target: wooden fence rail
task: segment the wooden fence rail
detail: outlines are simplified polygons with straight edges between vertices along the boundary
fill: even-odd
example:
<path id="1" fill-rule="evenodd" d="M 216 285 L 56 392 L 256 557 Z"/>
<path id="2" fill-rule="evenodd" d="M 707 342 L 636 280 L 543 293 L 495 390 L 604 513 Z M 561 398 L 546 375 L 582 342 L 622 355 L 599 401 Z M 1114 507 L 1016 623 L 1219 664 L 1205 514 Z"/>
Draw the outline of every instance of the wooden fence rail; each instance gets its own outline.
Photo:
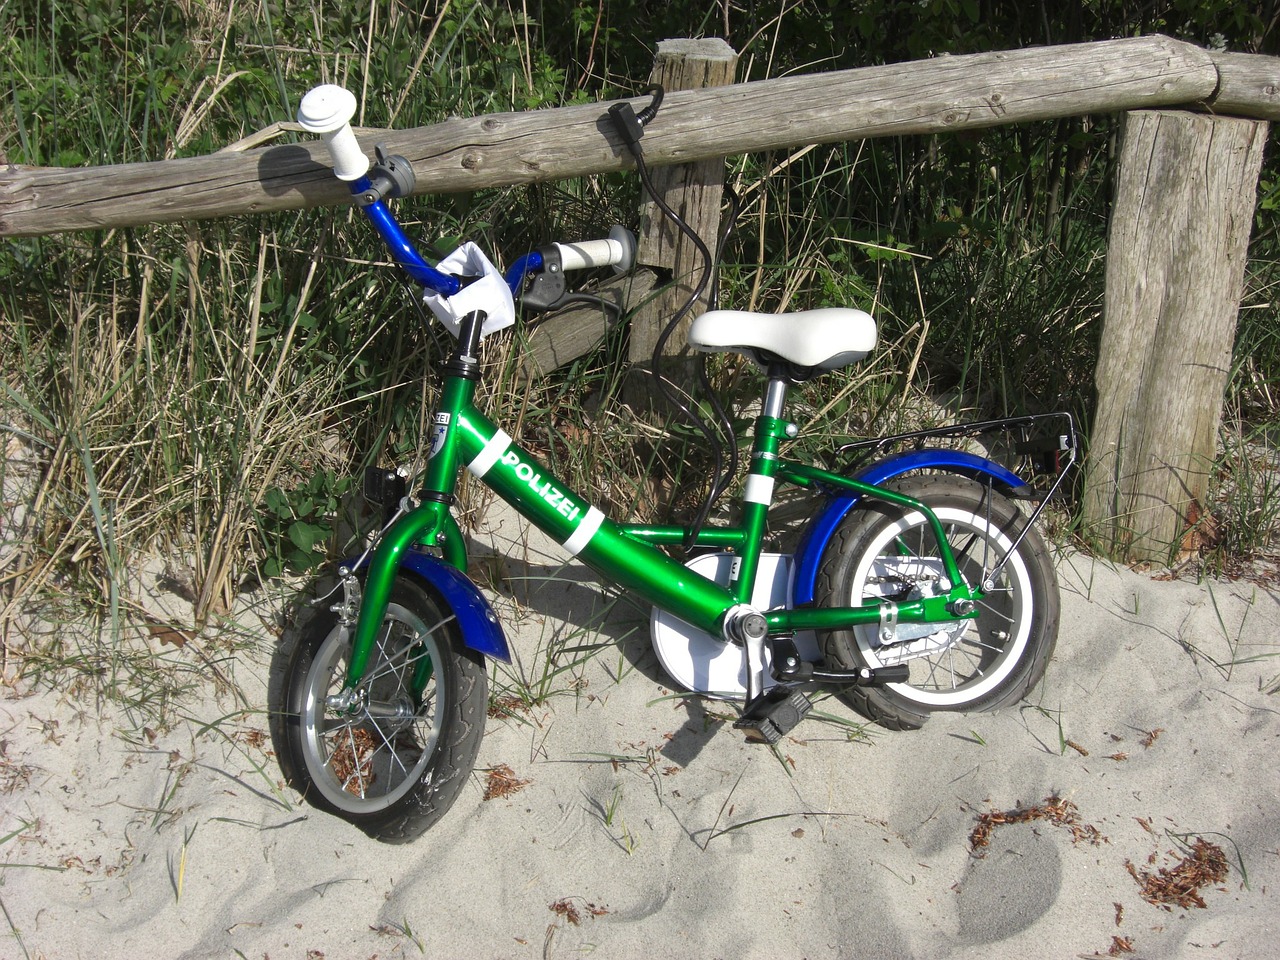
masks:
<path id="1" fill-rule="evenodd" d="M 1160 35 L 1130 39 L 959 56 L 821 74 L 790 77 L 673 93 L 646 134 L 645 153 L 653 165 L 684 163 L 757 151 L 878 136 L 947 132 L 1085 114 L 1190 105 L 1266 119 L 1280 118 L 1280 68 L 1275 58 L 1216 54 Z M 349 202 L 349 196 L 324 165 L 320 146 L 311 142 L 184 159 L 72 169 L 10 167 L 0 171 L 0 236 L 24 236 L 275 211 Z M 629 166 L 628 156 L 602 122 L 600 105 L 582 105 L 526 113 L 489 115 L 404 131 L 367 131 L 362 140 L 371 152 L 376 139 L 412 161 L 421 193 L 448 193 L 615 171 Z"/>

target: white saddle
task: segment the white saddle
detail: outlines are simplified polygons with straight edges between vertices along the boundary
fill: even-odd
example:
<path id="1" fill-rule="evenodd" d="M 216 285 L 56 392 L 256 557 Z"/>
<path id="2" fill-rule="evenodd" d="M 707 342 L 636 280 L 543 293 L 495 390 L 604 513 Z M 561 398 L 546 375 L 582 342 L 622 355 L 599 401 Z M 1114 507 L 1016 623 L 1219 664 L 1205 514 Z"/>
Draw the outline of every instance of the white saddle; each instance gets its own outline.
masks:
<path id="1" fill-rule="evenodd" d="M 877 329 L 874 319 L 864 311 L 845 308 L 826 308 L 792 313 L 772 314 L 725 310 L 709 311 L 695 318 L 689 331 L 688 344 L 695 350 L 706 352 L 736 352 L 754 356 L 761 352 L 773 355 L 801 367 L 834 370 L 861 360 L 874 349 L 877 341 Z"/>

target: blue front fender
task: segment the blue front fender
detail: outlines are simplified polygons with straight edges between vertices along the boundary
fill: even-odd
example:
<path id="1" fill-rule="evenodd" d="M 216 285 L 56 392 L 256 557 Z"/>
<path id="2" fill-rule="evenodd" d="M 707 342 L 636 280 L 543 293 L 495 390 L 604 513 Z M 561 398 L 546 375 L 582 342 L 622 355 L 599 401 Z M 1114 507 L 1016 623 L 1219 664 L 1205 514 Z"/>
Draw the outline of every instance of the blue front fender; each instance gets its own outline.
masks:
<path id="1" fill-rule="evenodd" d="M 481 654 L 510 663 L 511 656 L 500 621 L 485 598 L 463 572 L 421 549 L 410 548 L 401 557 L 401 565 L 433 587 L 456 616 L 465 646 Z"/>
<path id="2" fill-rule="evenodd" d="M 1011 490 L 1024 486 L 1023 481 L 1015 474 L 993 461 L 960 451 L 940 449 L 926 449 L 893 456 L 873 463 L 853 475 L 853 479 L 872 484 L 880 484 L 907 473 L 924 469 L 950 471 L 970 478 L 989 477 L 1002 487 Z M 837 526 L 861 498 L 858 494 L 850 492 L 834 497 L 821 513 L 809 521 L 796 552 L 796 571 L 793 586 L 793 604 L 798 605 L 813 602 L 817 573 L 822 557 Z"/>

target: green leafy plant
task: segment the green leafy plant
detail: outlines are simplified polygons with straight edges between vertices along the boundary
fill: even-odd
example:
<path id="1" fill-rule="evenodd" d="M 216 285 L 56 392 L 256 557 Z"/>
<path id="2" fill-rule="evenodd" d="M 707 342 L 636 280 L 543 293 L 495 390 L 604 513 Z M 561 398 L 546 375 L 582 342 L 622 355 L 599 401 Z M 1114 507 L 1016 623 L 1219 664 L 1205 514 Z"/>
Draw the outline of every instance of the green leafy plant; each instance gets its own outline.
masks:
<path id="1" fill-rule="evenodd" d="M 307 483 L 288 491 L 277 486 L 267 491 L 258 514 L 260 531 L 265 553 L 261 568 L 266 577 L 276 577 L 286 572 L 301 573 L 312 569 L 330 555 L 329 546 L 335 535 L 337 519 L 341 510 L 343 497 L 352 487 L 350 478 L 336 477 L 333 470 L 322 470 L 313 475 Z"/>

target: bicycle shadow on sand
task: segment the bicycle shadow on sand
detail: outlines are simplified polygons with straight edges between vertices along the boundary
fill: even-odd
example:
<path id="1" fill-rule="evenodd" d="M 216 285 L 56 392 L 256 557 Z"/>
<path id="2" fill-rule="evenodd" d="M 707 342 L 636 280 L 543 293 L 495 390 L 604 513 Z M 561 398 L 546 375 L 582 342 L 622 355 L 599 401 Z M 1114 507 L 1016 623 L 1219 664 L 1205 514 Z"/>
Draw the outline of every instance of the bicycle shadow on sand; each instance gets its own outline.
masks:
<path id="1" fill-rule="evenodd" d="M 602 681 L 614 685 L 647 683 L 658 688 L 658 698 L 684 710 L 685 717 L 657 752 L 668 762 L 683 767 L 691 763 L 725 721 L 713 703 L 693 693 L 685 695 L 664 670 L 651 646 L 649 609 L 627 595 L 604 588 L 587 567 L 575 562 L 539 562 L 472 541 L 469 545 L 469 574 L 493 605 L 503 625 L 512 654 L 512 665 L 497 664 L 494 676 L 507 679 L 509 692 L 495 695 L 528 702 L 542 702 L 560 693 L 583 693 Z"/>

